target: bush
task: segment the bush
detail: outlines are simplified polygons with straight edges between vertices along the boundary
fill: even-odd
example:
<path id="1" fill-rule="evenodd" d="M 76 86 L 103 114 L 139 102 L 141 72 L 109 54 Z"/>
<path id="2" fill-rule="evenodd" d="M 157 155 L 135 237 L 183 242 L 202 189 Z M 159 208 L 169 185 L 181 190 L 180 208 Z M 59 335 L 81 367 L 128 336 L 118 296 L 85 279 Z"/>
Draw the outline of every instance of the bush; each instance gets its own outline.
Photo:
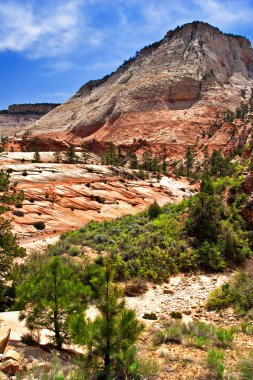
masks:
<path id="1" fill-rule="evenodd" d="M 72 246 L 71 247 L 69 251 L 69 255 L 72 256 L 78 256 L 80 253 L 80 248 L 78 246 L 74 245 Z"/>
<path id="2" fill-rule="evenodd" d="M 178 319 L 182 319 L 182 313 L 181 312 L 173 311 L 170 313 L 171 318 Z"/>
<path id="3" fill-rule="evenodd" d="M 208 357 L 207 362 L 209 366 L 212 371 L 216 376 L 217 379 L 223 379 L 225 368 L 224 363 L 223 365 L 224 354 L 223 352 L 216 349 L 213 349 L 208 352 Z"/>
<path id="4" fill-rule="evenodd" d="M 149 313 L 144 313 L 143 317 L 142 317 L 143 319 L 152 320 L 157 320 L 157 317 L 155 313 L 153 312 Z"/>
<path id="5" fill-rule="evenodd" d="M 22 176 L 27 176 L 28 175 L 27 170 L 25 170 L 22 172 Z"/>
<path id="6" fill-rule="evenodd" d="M 251 351 L 248 357 L 249 358 L 242 359 L 240 363 L 240 369 L 242 377 L 242 380 L 252 380 L 253 378 L 253 351 Z"/>
<path id="7" fill-rule="evenodd" d="M 232 327 L 227 329 L 221 328 L 217 328 L 216 334 L 217 338 L 216 346 L 219 347 L 225 348 L 230 347 L 232 342 L 234 338 L 234 334 L 236 330 L 234 327 Z"/>
<path id="8" fill-rule="evenodd" d="M 26 345 L 31 346 L 35 346 L 39 344 L 40 342 L 40 336 L 35 334 L 31 332 L 30 332 L 21 336 L 21 342 Z"/>
<path id="9" fill-rule="evenodd" d="M 156 332 L 155 333 L 153 337 L 153 341 L 155 345 L 159 345 L 165 343 L 172 343 L 181 344 L 182 342 L 183 334 L 185 327 L 185 325 L 180 322 L 176 321 L 171 321 L 167 323 L 166 323 L 164 329 Z"/>
<path id="10" fill-rule="evenodd" d="M 161 213 L 161 208 L 157 202 L 156 203 L 156 199 L 153 203 L 153 204 L 150 205 L 148 209 L 148 213 L 149 217 L 153 219 L 154 218 L 158 217 Z"/>
<path id="11" fill-rule="evenodd" d="M 233 297 L 231 293 L 229 284 L 225 284 L 220 287 L 214 290 L 209 294 L 208 299 L 206 305 L 207 310 L 220 310 L 229 307 L 233 302 Z"/>
<path id="12" fill-rule="evenodd" d="M 45 223 L 42 221 L 37 221 L 39 222 L 34 222 L 33 226 L 38 230 L 44 230 L 45 228 Z"/>
<path id="13" fill-rule="evenodd" d="M 23 211 L 17 210 L 15 210 L 11 213 L 14 215 L 18 217 L 24 217 L 25 213 Z"/>
<path id="14" fill-rule="evenodd" d="M 131 297 L 135 297 L 144 294 L 148 289 L 148 287 L 146 281 L 141 279 L 136 279 L 133 283 L 126 285 L 124 291 L 125 296 Z"/>
<path id="15" fill-rule="evenodd" d="M 253 324 L 248 322 L 243 322 L 241 325 L 242 332 L 249 335 L 253 335 Z"/>

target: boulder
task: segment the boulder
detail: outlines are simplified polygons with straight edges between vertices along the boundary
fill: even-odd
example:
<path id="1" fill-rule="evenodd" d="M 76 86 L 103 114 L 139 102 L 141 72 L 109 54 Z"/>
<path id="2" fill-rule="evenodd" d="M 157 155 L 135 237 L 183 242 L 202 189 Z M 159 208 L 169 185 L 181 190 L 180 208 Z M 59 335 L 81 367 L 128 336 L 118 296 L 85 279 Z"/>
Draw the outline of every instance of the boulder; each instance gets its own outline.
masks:
<path id="1" fill-rule="evenodd" d="M 0 373 L 1 371 L 5 374 L 11 375 L 15 375 L 18 372 L 19 368 L 19 364 L 16 360 L 10 359 L 6 361 L 0 363 Z"/>
<path id="2" fill-rule="evenodd" d="M 4 361 L 6 361 L 10 359 L 12 359 L 18 362 L 21 361 L 21 355 L 16 351 L 11 349 L 9 350 L 5 353 L 3 357 Z"/>
<path id="3" fill-rule="evenodd" d="M 5 337 L 4 338 L 0 340 L 0 354 L 3 354 L 8 343 L 10 336 L 11 329 L 9 328 L 7 333 Z"/>

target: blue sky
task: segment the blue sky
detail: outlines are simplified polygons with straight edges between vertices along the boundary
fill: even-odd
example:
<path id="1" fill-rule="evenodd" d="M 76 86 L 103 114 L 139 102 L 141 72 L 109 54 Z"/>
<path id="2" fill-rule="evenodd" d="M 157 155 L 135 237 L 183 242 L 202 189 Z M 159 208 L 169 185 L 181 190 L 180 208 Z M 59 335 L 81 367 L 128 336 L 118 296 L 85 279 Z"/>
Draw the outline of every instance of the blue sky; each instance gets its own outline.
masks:
<path id="1" fill-rule="evenodd" d="M 75 93 L 82 84 L 91 79 L 96 79 L 115 70 L 123 62 L 144 46 L 161 39 L 167 31 L 174 28 L 178 25 L 195 20 L 200 20 L 208 22 L 226 32 L 245 35 L 253 41 L 253 0 L 119 0 L 0 0 L 0 60 L 1 65 L 0 76 L 1 89 L 0 96 L 0 109 L 6 108 L 9 104 L 31 102 L 63 102 Z"/>

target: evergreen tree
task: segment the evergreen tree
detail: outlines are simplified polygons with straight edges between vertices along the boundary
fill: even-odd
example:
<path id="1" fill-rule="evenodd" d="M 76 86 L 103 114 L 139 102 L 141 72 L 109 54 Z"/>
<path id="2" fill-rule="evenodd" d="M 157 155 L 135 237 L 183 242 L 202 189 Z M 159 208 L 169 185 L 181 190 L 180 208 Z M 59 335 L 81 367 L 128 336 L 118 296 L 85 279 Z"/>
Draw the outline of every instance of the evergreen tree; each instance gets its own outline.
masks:
<path id="1" fill-rule="evenodd" d="M 77 265 L 71 266 L 65 262 L 61 257 L 50 257 L 46 255 L 36 255 L 31 257 L 28 263 L 24 269 L 24 274 L 21 283 L 17 288 L 17 305 L 21 311 L 20 316 L 21 320 L 25 319 L 26 325 L 29 329 L 47 329 L 53 333 L 54 339 L 57 349 L 61 349 L 64 342 L 69 340 L 69 324 L 72 317 L 78 315 L 83 315 L 86 307 L 86 298 L 90 290 L 81 283 L 78 273 L 80 270 Z"/>
<path id="2" fill-rule="evenodd" d="M 7 147 L 9 138 L 7 137 L 1 136 L 0 151 L 1 152 L 5 152 Z"/>
<path id="3" fill-rule="evenodd" d="M 165 145 L 163 145 L 163 157 L 162 168 L 162 172 L 165 176 L 167 173 L 167 165 L 166 161 L 167 155 L 167 150 Z"/>
<path id="4" fill-rule="evenodd" d="M 41 159 L 40 154 L 36 148 L 33 158 L 33 162 L 37 163 L 41 162 Z"/>
<path id="5" fill-rule="evenodd" d="M 205 182 L 207 183 L 201 185 L 202 189 L 197 195 L 193 197 L 189 205 L 189 213 L 188 220 L 186 220 L 186 228 L 189 234 L 195 237 L 196 242 L 204 242 L 205 240 L 211 242 L 216 242 L 220 231 L 220 223 L 222 219 L 223 206 L 221 201 L 219 197 L 213 194 L 211 186 L 210 181 Z"/>
<path id="6" fill-rule="evenodd" d="M 187 171 L 187 175 L 189 178 L 191 170 L 194 164 L 195 158 L 194 159 L 195 153 L 194 155 L 194 150 L 189 147 L 187 147 L 187 149 L 185 157 L 185 164 Z"/>
<path id="7" fill-rule="evenodd" d="M 0 310 L 3 311 L 9 305 L 10 301 L 10 294 L 12 287 L 10 280 L 11 278 L 11 273 L 13 269 L 13 259 L 16 257 L 21 257 L 25 255 L 25 249 L 18 246 L 17 240 L 16 236 L 12 232 L 11 221 L 4 218 L 0 216 Z"/>
<path id="8" fill-rule="evenodd" d="M 75 149 L 74 145 L 70 144 L 67 148 L 67 150 L 65 154 L 67 162 L 67 163 L 72 164 L 77 163 L 78 159 L 78 155 L 75 153 Z"/>
<path id="9" fill-rule="evenodd" d="M 54 157 L 56 161 L 56 163 L 59 163 L 62 159 L 61 153 L 60 150 L 57 149 L 53 154 Z"/>
<path id="10" fill-rule="evenodd" d="M 148 214 L 150 217 L 151 218 L 156 218 L 161 212 L 161 208 L 159 204 L 158 204 L 156 200 L 153 202 L 154 203 L 150 205 L 148 209 Z"/>
<path id="11" fill-rule="evenodd" d="M 148 171 L 152 171 L 153 157 L 152 151 L 151 150 L 147 150 L 143 152 L 142 157 L 142 166 L 144 170 Z"/>
<path id="12" fill-rule="evenodd" d="M 112 166 L 110 167 L 117 166 L 118 162 L 118 158 L 114 144 L 111 142 L 110 142 L 106 151 L 105 158 L 106 156 L 106 164 Z"/>
<path id="13" fill-rule="evenodd" d="M 119 145 L 118 150 L 118 165 L 120 166 L 124 166 L 126 163 L 125 157 L 122 152 L 122 149 Z"/>
<path id="14" fill-rule="evenodd" d="M 138 161 L 137 157 L 135 153 L 131 153 L 130 156 L 130 168 L 133 169 L 138 169 Z"/>
<path id="15" fill-rule="evenodd" d="M 81 154 L 85 164 L 86 164 L 89 157 L 88 151 L 89 153 L 88 145 L 85 141 L 81 146 Z"/>
<path id="16" fill-rule="evenodd" d="M 110 267 L 108 266 L 100 272 L 100 275 L 92 279 L 92 284 L 96 294 L 95 304 L 100 314 L 93 321 L 89 321 L 87 325 L 81 321 L 76 320 L 72 325 L 72 329 L 76 343 L 87 345 L 90 358 L 95 357 L 100 357 L 103 361 L 103 370 L 101 379 L 110 379 L 117 370 L 118 359 L 132 348 L 143 328 L 136 318 L 134 311 L 126 308 L 122 290 L 118 286 L 113 283 L 113 273 Z"/>

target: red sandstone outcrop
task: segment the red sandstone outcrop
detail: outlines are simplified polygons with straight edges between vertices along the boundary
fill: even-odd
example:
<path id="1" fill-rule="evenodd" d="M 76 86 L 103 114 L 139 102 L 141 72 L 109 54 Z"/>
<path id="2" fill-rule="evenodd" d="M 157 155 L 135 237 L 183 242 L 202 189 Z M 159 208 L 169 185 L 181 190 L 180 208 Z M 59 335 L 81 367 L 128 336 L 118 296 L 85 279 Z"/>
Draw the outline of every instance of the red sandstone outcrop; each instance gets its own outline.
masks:
<path id="1" fill-rule="evenodd" d="M 132 180 L 125 178 L 123 171 L 128 169 L 122 169 L 122 174 L 107 166 L 91 164 L 59 164 L 45 161 L 54 161 L 52 152 L 40 153 L 44 163 L 32 163 L 33 153 L 25 152 L 15 152 L 1 157 L 2 169 L 8 169 L 11 173 L 11 182 L 18 183 L 16 187 L 17 191 L 24 189 L 25 199 L 20 209 L 19 205 L 4 215 L 13 219 L 14 229 L 22 242 L 60 234 L 65 231 L 79 228 L 91 220 L 100 221 L 111 219 L 128 214 L 132 214 L 144 209 L 156 199 L 158 203 L 162 205 L 168 202 L 176 202 L 192 194 L 197 189 L 197 185 L 191 185 L 184 179 L 180 180 L 164 177 L 159 181 L 152 179 L 145 181 L 137 179 Z M 35 228 L 36 221 L 45 223 L 45 228 L 41 230 Z M 95 161 L 95 156 L 91 161 Z"/>
<path id="2" fill-rule="evenodd" d="M 201 22 L 195 22 L 184 26 L 168 33 L 160 42 L 145 48 L 134 58 L 123 64 L 117 71 L 101 80 L 88 82 L 69 100 L 49 113 L 29 128 L 35 135 L 40 134 L 60 138 L 80 144 L 82 139 L 94 139 L 101 142 L 112 141 L 117 144 L 132 144 L 134 139 L 146 140 L 151 144 L 166 144 L 172 156 L 177 157 L 183 156 L 186 146 L 195 146 L 198 136 L 209 128 L 210 121 L 215 117 L 217 111 L 223 110 L 228 108 L 233 109 L 243 101 L 247 101 L 252 96 L 253 76 L 253 50 L 246 38 L 221 33 L 218 29 Z M 232 137 L 225 134 L 217 142 L 218 146 L 224 147 Z"/>

